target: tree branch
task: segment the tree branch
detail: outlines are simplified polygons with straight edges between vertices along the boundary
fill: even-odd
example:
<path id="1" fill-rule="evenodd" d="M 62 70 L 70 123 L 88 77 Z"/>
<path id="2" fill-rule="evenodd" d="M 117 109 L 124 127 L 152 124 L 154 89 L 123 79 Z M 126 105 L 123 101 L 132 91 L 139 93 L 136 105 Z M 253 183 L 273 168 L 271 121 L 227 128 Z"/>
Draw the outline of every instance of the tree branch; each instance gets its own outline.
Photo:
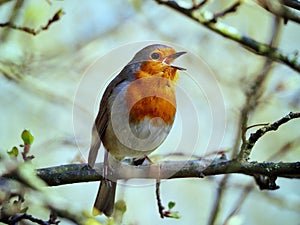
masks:
<path id="1" fill-rule="evenodd" d="M 219 34 L 240 44 L 247 49 L 252 52 L 259 55 L 265 56 L 274 61 L 282 63 L 288 66 L 296 71 L 300 72 L 300 62 L 298 52 L 288 54 L 284 53 L 280 49 L 272 47 L 264 43 L 259 42 L 249 37 L 242 34 L 235 28 L 227 25 L 218 21 L 213 21 L 214 15 L 212 12 L 206 10 L 201 12 L 195 11 L 193 7 L 190 9 L 181 7 L 176 1 L 170 0 L 165 1 L 163 0 L 155 0 L 157 3 L 165 5 L 181 13 L 209 29 Z"/>
<path id="2" fill-rule="evenodd" d="M 271 176 L 289 178 L 300 178 L 300 162 L 294 162 L 288 163 L 280 162 L 276 163 L 272 162 L 240 162 L 236 160 L 225 160 L 220 159 L 212 161 L 204 160 L 176 161 L 169 161 L 158 164 L 135 166 L 121 164 L 118 170 L 113 173 L 114 177 L 109 179 L 120 179 L 143 178 L 156 179 L 157 177 L 158 170 L 160 170 L 160 179 L 191 178 L 201 178 L 204 176 L 210 176 L 223 174 L 236 173 L 252 176 L 256 175 Z M 37 175 L 50 186 L 55 186 L 83 182 L 98 181 L 102 178 L 101 174 L 103 174 L 103 162 L 96 165 L 96 170 L 88 168 L 85 164 L 72 164 L 39 169 L 37 171 Z"/>
<path id="3" fill-rule="evenodd" d="M 295 113 L 291 112 L 289 114 L 284 117 L 273 123 L 263 127 L 259 129 L 254 133 L 251 133 L 249 139 L 246 141 L 244 146 L 242 146 L 242 148 L 238 156 L 238 159 L 241 160 L 247 160 L 255 144 L 258 140 L 260 138 L 265 134 L 270 131 L 276 131 L 279 127 L 280 126 L 289 121 L 293 119 L 300 118 L 300 114 L 299 112 Z"/>

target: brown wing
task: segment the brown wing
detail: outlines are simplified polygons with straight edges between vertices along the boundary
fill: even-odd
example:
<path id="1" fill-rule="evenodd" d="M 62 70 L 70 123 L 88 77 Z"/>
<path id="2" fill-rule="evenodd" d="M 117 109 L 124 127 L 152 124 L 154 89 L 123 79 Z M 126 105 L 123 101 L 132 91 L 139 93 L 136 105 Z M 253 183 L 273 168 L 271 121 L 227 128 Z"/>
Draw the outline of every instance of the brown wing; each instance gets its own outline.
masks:
<path id="1" fill-rule="evenodd" d="M 110 111 L 108 101 L 115 87 L 127 78 L 132 79 L 129 77 L 133 77 L 133 73 L 132 69 L 136 68 L 134 67 L 136 66 L 126 66 L 109 84 L 106 89 L 102 97 L 100 104 L 99 111 L 94 123 L 92 131 L 92 137 L 91 146 L 89 151 L 88 162 L 89 166 L 94 167 L 95 162 L 97 157 L 98 151 L 101 145 L 101 140 L 106 130 L 110 115 Z"/>

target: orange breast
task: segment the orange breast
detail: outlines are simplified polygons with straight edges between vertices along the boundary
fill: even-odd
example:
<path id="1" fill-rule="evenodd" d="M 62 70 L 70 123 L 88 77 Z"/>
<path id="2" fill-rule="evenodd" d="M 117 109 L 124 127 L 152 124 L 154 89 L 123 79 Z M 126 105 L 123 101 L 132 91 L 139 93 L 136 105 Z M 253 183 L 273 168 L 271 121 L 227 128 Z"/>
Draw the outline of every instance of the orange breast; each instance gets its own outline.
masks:
<path id="1" fill-rule="evenodd" d="M 128 87 L 126 95 L 126 98 L 130 112 L 129 118 L 131 123 L 137 123 L 147 117 L 151 119 L 157 117 L 161 118 L 165 123 L 171 125 L 174 120 L 176 111 L 176 107 L 175 90 L 177 79 L 177 70 L 173 68 L 166 64 L 150 61 L 152 62 L 146 62 L 142 64 L 140 71 L 135 74 L 137 80 L 133 81 Z M 154 124 L 157 120 L 153 120 Z"/>

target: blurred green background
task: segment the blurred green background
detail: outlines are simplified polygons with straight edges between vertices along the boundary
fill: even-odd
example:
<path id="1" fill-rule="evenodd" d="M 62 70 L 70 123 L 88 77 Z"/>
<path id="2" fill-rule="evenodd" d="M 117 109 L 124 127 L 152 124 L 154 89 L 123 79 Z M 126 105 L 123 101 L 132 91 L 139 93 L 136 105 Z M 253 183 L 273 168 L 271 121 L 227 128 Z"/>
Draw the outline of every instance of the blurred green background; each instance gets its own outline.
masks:
<path id="1" fill-rule="evenodd" d="M 141 41 L 169 42 L 188 50 L 202 59 L 212 71 L 222 92 L 226 113 L 220 116 L 226 125 L 223 136 L 214 150 L 231 150 L 237 133 L 239 112 L 245 99 L 244 92 L 253 78 L 261 72 L 264 58 L 253 54 L 243 48 L 238 44 L 226 39 L 178 13 L 151 0 L 111 1 L 52 1 L 24 0 L 17 5 L 15 0 L 0 6 L 0 22 L 5 22 L 14 17 L 14 24 L 37 29 L 45 24 L 61 7 L 65 13 L 59 21 L 35 36 L 7 28 L 0 28 L 0 125 L 0 150 L 5 152 L 13 146 L 20 143 L 20 134 L 25 127 L 35 135 L 35 141 L 31 152 L 36 157 L 32 162 L 38 168 L 59 165 L 74 162 L 85 162 L 90 136 L 91 123 L 97 111 L 97 102 L 88 108 L 83 105 L 74 105 L 74 99 L 86 71 L 95 61 L 117 47 Z M 125 199 L 128 209 L 123 219 L 123 224 L 139 225 L 156 224 L 206 224 L 209 217 L 221 175 L 202 179 L 181 179 L 162 182 L 161 195 L 164 204 L 170 201 L 176 201 L 175 210 L 179 211 L 180 219 L 160 219 L 156 205 L 154 184 L 140 188 L 133 185 L 119 186 L 117 199 Z M 260 191 L 255 186 L 238 213 L 228 224 L 299 224 L 300 212 L 300 200 L 299 181 L 290 179 L 278 179 L 279 191 Z M 299 74 L 284 65 L 275 64 L 272 73 L 267 82 L 261 103 L 250 120 L 249 124 L 274 122 L 291 111 L 300 111 Z M 299 140 L 300 136 L 299 121 L 293 120 L 276 131 L 265 136 L 256 145 L 250 160 L 265 161 L 289 142 L 293 144 L 274 161 L 298 161 L 300 154 Z M 273 16 L 250 0 L 240 6 L 237 13 L 226 16 L 222 21 L 236 28 L 241 32 L 259 41 L 267 43 L 272 32 Z M 69 207 L 90 212 L 99 183 L 92 182 L 49 188 L 49 195 L 57 195 L 65 199 Z M 241 175 L 231 175 L 224 200 L 221 205 L 219 224 L 225 219 L 248 183 L 254 183 L 252 178 Z M 290 22 L 282 28 L 279 47 L 286 52 L 293 52 L 300 49 L 300 30 L 297 24 Z M 78 124 L 85 124 L 80 136 L 76 134 L 78 127 L 74 127 L 74 108 L 81 107 L 82 119 Z M 222 10 L 235 1 L 216 1 L 209 2 L 208 9 L 214 11 Z M 115 74 L 104 74 L 99 71 L 99 75 L 107 81 Z M 184 130 L 180 137 L 188 141 L 190 134 Z M 197 106 L 201 111 L 201 101 L 193 95 Z M 183 5 L 190 5 L 190 0 L 178 1 Z M 188 58 L 179 65 L 193 62 Z M 103 90 L 105 83 L 99 83 L 99 90 Z M 99 99 L 99 93 L 88 93 Z M 124 59 L 127 63 L 133 55 L 128 51 L 129 59 Z M 203 130 L 209 129 L 206 124 L 201 124 Z M 188 118 L 188 111 L 180 116 Z M 211 137 L 217 131 L 212 130 Z M 168 149 L 168 143 L 163 148 Z M 102 221 L 106 218 L 98 217 Z M 62 224 L 69 223 L 63 220 Z"/>

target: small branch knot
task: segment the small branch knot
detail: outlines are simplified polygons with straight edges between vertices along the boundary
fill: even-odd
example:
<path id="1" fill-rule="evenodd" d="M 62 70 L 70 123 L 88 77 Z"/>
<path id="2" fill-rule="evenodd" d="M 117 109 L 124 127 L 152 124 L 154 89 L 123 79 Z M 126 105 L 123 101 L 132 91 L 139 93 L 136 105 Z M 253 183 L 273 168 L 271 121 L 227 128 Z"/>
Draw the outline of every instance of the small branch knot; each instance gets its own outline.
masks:
<path id="1" fill-rule="evenodd" d="M 261 190 L 275 190 L 280 188 L 277 184 L 276 186 L 276 181 L 277 177 L 275 176 L 269 176 L 254 174 L 253 176 L 256 182 L 260 189 Z"/>

